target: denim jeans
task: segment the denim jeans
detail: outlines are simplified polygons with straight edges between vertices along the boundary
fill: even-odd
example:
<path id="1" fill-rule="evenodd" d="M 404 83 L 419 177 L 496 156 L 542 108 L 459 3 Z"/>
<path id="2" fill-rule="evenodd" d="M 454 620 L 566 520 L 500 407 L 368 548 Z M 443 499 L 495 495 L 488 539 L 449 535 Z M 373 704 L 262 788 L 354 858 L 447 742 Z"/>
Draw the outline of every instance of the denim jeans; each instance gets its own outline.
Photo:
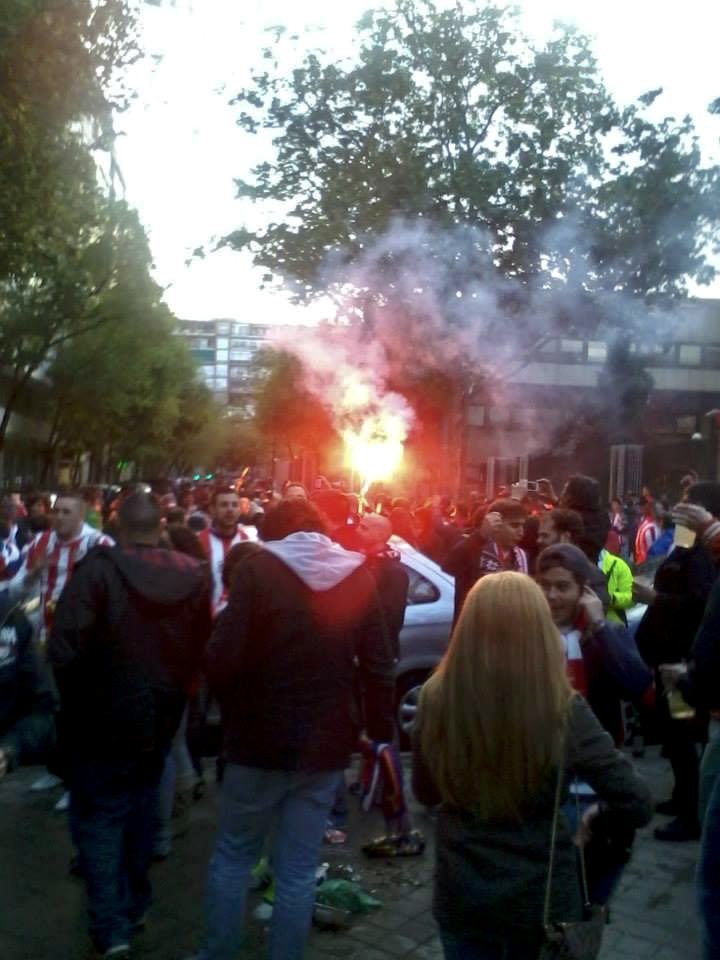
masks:
<path id="1" fill-rule="evenodd" d="M 312 920 L 316 884 L 315 873 L 320 857 L 321 843 L 338 784 L 338 772 L 310 773 L 258 769 L 227 763 L 220 802 L 218 833 L 208 875 L 207 935 L 199 960 L 236 960 L 240 945 L 246 897 L 251 871 L 262 851 L 264 839 L 274 826 L 276 831 L 272 858 L 275 883 L 275 895 L 269 946 L 269 960 L 302 960 L 305 942 Z"/>
<path id="2" fill-rule="evenodd" d="M 88 895 L 90 935 L 95 946 L 101 953 L 114 946 L 128 943 L 131 925 L 145 913 L 152 901 L 149 874 L 152 852 L 157 775 L 125 773 L 121 776 L 109 775 L 98 777 L 87 770 L 84 775 L 72 775 L 69 785 L 71 793 L 69 817 L 72 840 L 78 852 L 80 867 Z"/>
<path id="3" fill-rule="evenodd" d="M 445 960 L 532 960 L 532 955 L 528 956 L 527 947 L 515 947 L 508 944 L 492 944 L 461 938 L 441 929 L 440 933 Z"/>
<path id="4" fill-rule="evenodd" d="M 701 771 L 701 795 L 703 826 L 700 858 L 697 875 L 697 890 L 703 937 L 704 960 L 720 960 L 720 723 L 711 720 L 709 740 L 703 756 Z"/>
<path id="5" fill-rule="evenodd" d="M 187 745 L 187 730 L 188 708 L 186 707 L 167 756 L 158 788 L 156 800 L 154 854 L 161 856 L 168 856 L 172 848 L 172 832 L 171 820 L 177 794 L 191 791 L 194 781 L 194 769 Z"/>

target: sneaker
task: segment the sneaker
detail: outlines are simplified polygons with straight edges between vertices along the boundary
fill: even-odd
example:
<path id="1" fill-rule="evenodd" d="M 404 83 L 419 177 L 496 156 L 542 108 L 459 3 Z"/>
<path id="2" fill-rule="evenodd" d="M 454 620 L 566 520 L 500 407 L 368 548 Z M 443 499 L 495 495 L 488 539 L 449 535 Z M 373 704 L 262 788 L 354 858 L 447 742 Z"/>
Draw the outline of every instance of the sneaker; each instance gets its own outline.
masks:
<path id="1" fill-rule="evenodd" d="M 665 827 L 655 829 L 654 834 L 655 839 L 662 842 L 688 842 L 700 840 L 701 832 L 699 825 L 695 824 L 676 818 Z"/>
<path id="2" fill-rule="evenodd" d="M 670 799 L 656 804 L 655 810 L 658 814 L 675 817 L 676 816 L 677 810 L 673 799 Z"/>
<path id="3" fill-rule="evenodd" d="M 64 812 L 69 809 L 70 801 L 70 793 L 67 791 L 65 791 L 57 802 L 53 808 L 55 812 Z"/>
<path id="4" fill-rule="evenodd" d="M 362 852 L 367 856 L 374 859 L 380 859 L 400 857 L 419 856 L 424 852 L 426 843 L 423 835 L 416 829 L 407 834 L 395 834 L 379 837 L 362 847 Z"/>
<path id="5" fill-rule="evenodd" d="M 62 780 L 58 777 L 50 773 L 46 773 L 36 780 L 30 787 L 30 791 L 48 791 L 62 785 Z"/>
<path id="6" fill-rule="evenodd" d="M 273 908 L 272 904 L 262 902 L 254 909 L 253 914 L 254 918 L 259 921 L 264 922 L 271 921 L 273 913 Z"/>

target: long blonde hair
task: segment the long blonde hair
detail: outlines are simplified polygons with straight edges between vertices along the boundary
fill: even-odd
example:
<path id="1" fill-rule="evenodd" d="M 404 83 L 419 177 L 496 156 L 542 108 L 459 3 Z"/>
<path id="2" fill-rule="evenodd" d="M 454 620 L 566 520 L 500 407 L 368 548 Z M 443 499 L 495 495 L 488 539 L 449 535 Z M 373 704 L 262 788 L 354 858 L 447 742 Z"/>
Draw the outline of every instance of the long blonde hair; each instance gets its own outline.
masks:
<path id="1" fill-rule="evenodd" d="M 520 819 L 553 766 L 559 762 L 564 728 L 572 692 L 567 676 L 560 640 L 543 593 L 529 577 L 512 571 L 485 576 L 469 593 L 444 658 L 423 689 L 417 721 L 421 752 L 443 799 L 454 806 L 471 811 L 483 819 Z"/>

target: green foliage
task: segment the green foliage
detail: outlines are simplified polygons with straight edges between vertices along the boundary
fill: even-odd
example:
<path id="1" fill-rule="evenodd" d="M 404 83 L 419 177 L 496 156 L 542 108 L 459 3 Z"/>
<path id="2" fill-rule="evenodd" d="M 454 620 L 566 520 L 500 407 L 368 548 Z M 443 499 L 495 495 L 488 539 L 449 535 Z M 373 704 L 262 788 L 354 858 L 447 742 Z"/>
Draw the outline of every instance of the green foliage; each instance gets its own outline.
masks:
<path id="1" fill-rule="evenodd" d="M 302 365 L 297 357 L 285 351 L 266 349 L 257 352 L 255 364 L 260 383 L 257 396 L 255 422 L 260 434 L 271 441 L 286 448 L 288 455 L 291 459 L 302 449 L 317 453 L 324 450 L 337 439 L 330 412 L 315 395 L 307 389 Z"/>
<path id="2" fill-rule="evenodd" d="M 661 91 L 651 91 L 633 105 L 621 110 L 606 92 L 587 38 L 568 26 L 539 48 L 522 35 L 516 13 L 508 7 L 460 2 L 441 10 L 430 0 L 397 0 L 392 9 L 369 12 L 357 26 L 355 56 L 339 62 L 333 52 L 310 51 L 292 71 L 284 66 L 285 37 L 279 34 L 252 86 L 236 95 L 240 123 L 248 132 L 272 131 L 274 156 L 254 168 L 251 179 L 237 182 L 240 197 L 280 203 L 286 214 L 255 233 L 244 226 L 227 239 L 235 248 L 248 248 L 273 282 L 284 281 L 300 300 L 320 295 L 334 282 L 346 298 L 351 287 L 364 320 L 369 302 L 391 301 L 404 265 L 390 244 L 368 278 L 368 252 L 397 220 L 473 231 L 457 244 L 470 252 L 447 271 L 447 285 L 467 284 L 468 270 L 480 281 L 488 259 L 500 277 L 514 280 L 516 299 L 527 289 L 557 289 L 566 284 L 586 295 L 625 292 L 651 300 L 685 295 L 688 278 L 707 284 L 715 274 L 704 253 L 718 234 L 720 169 L 703 167 L 690 120 L 651 122 L 646 114 Z M 599 317 L 589 309 L 584 323 L 590 330 Z"/>

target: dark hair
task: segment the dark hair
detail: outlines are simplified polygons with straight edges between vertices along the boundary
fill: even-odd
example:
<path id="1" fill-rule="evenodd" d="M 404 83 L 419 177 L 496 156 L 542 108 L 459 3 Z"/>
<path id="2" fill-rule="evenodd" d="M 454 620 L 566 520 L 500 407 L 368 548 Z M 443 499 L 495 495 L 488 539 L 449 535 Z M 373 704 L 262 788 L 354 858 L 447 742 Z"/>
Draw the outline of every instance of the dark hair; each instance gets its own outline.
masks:
<path id="1" fill-rule="evenodd" d="M 262 533 L 264 541 L 281 540 L 295 532 L 313 532 L 327 534 L 328 530 L 326 521 L 319 509 L 314 503 L 300 499 L 283 501 L 267 513 L 263 525 Z"/>
<path id="2" fill-rule="evenodd" d="M 600 505 L 600 487 L 598 481 L 592 477 L 580 474 L 576 474 L 569 478 L 562 495 L 563 506 L 570 509 L 594 509 Z"/>
<path id="3" fill-rule="evenodd" d="M 207 523 L 204 517 L 201 514 L 197 513 L 191 515 L 187 520 L 186 526 L 195 533 L 201 532 L 207 528 Z"/>
<path id="4" fill-rule="evenodd" d="M 572 542 L 575 543 L 584 534 L 584 524 L 582 516 L 576 510 L 561 508 L 557 508 L 551 511 L 549 515 L 557 532 L 561 534 L 565 533 L 569 534 Z"/>
<path id="5" fill-rule="evenodd" d="M 412 515 L 409 509 L 400 507 L 394 507 L 389 517 L 392 528 L 393 534 L 402 538 L 411 545 L 415 547 L 416 541 L 416 533 Z"/>
<path id="6" fill-rule="evenodd" d="M 284 495 L 290 487 L 300 487 L 304 491 L 307 497 L 307 491 L 304 485 L 301 481 L 297 480 L 288 480 L 283 483 L 282 488 L 282 494 Z"/>
<path id="7" fill-rule="evenodd" d="M 118 511 L 118 521 L 120 530 L 125 539 L 131 539 L 136 536 L 150 536 L 159 533 L 161 524 L 161 511 L 159 501 L 154 495 L 139 492 L 135 492 L 126 497 L 120 505 Z"/>
<path id="8" fill-rule="evenodd" d="M 552 568 L 561 568 L 571 573 L 579 586 L 583 587 L 588 583 L 592 570 L 590 563 L 585 554 L 577 547 L 571 544 L 557 544 L 547 548 L 540 553 L 537 560 L 536 569 L 537 574 L 541 574 Z"/>
<path id="9" fill-rule="evenodd" d="M 520 502 L 516 500 L 508 498 L 504 498 L 493 501 L 487 508 L 485 514 L 494 513 L 499 513 L 504 521 L 526 520 L 527 516 L 527 512 Z"/>
<path id="10" fill-rule="evenodd" d="M 176 551 L 203 561 L 208 560 L 196 534 L 183 524 L 179 524 L 169 523 L 166 528 L 166 532 L 170 541 L 172 548 Z"/>
<path id="11" fill-rule="evenodd" d="M 169 526 L 170 524 L 184 526 L 186 522 L 186 512 L 180 507 L 175 507 L 168 510 L 166 516 L 166 521 Z"/>
<path id="12" fill-rule="evenodd" d="M 347 522 L 350 514 L 350 505 L 347 497 L 342 491 L 330 489 L 332 490 L 320 490 L 315 492 L 310 500 L 325 516 L 333 526 L 341 525 Z"/>
<path id="13" fill-rule="evenodd" d="M 223 586 L 228 590 L 231 588 L 233 575 L 239 564 L 246 559 L 262 551 L 262 545 L 254 541 L 244 541 L 231 547 L 226 556 L 223 565 L 221 574 Z"/>
<path id="14" fill-rule="evenodd" d="M 56 497 L 56 501 L 60 499 L 73 499 L 85 505 L 86 501 L 82 491 L 75 488 L 68 488 L 61 488 Z"/>
<path id="15" fill-rule="evenodd" d="M 720 484 L 712 482 L 698 482 L 692 484 L 687 491 L 687 498 L 688 502 L 702 506 L 712 514 L 716 518 L 720 517 Z"/>

